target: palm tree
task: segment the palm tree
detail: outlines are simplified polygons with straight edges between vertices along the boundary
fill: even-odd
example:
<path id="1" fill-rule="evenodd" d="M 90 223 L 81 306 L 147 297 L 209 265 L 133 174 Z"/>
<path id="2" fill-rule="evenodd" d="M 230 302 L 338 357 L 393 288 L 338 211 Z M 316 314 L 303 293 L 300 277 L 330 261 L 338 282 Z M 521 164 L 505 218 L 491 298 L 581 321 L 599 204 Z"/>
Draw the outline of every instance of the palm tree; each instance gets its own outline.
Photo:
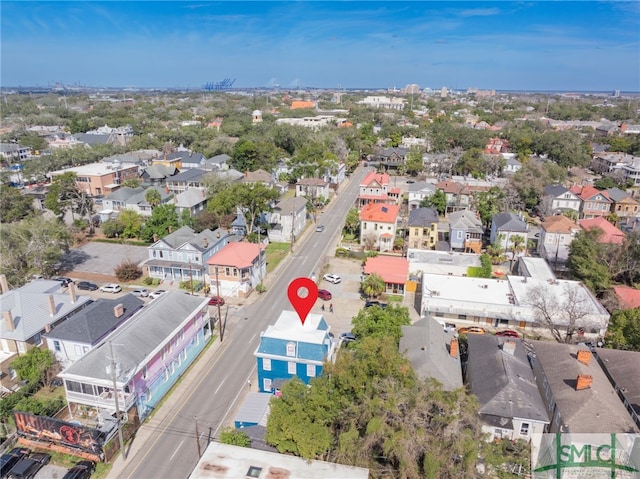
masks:
<path id="1" fill-rule="evenodd" d="M 520 235 L 515 235 L 510 237 L 510 241 L 511 245 L 507 247 L 511 253 L 510 264 L 510 271 L 513 271 L 513 265 L 515 261 L 517 256 L 525 251 L 526 251 L 526 247 L 525 238 Z"/>
<path id="2" fill-rule="evenodd" d="M 372 273 L 365 278 L 362 282 L 361 287 L 364 294 L 368 297 L 376 297 L 385 291 L 386 287 L 385 282 L 381 276 L 375 273 Z"/>
<path id="3" fill-rule="evenodd" d="M 161 200 L 161 196 L 159 192 L 155 189 L 153 188 L 148 188 L 145 193 L 145 199 L 152 207 L 153 208 L 159 204 L 160 204 Z"/>

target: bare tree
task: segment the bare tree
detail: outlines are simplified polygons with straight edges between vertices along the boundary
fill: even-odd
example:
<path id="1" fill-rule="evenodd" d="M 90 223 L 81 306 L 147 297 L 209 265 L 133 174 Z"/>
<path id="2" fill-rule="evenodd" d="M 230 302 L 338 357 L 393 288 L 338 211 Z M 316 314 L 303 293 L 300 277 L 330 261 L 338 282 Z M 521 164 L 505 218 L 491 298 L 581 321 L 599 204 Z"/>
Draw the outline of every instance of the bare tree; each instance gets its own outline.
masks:
<path id="1" fill-rule="evenodd" d="M 369 231 L 363 235 L 363 242 L 366 250 L 374 250 L 378 240 L 378 237 L 376 233 L 372 231 Z"/>
<path id="2" fill-rule="evenodd" d="M 531 287 L 527 294 L 525 304 L 533 308 L 536 322 L 549 330 L 558 343 L 571 343 L 575 334 L 580 330 L 586 330 L 594 326 L 594 321 L 590 316 L 593 310 L 590 306 L 590 298 L 583 286 L 579 285 L 573 287 L 565 283 L 560 291 L 561 287 L 557 280 L 551 284 L 541 284 Z"/>

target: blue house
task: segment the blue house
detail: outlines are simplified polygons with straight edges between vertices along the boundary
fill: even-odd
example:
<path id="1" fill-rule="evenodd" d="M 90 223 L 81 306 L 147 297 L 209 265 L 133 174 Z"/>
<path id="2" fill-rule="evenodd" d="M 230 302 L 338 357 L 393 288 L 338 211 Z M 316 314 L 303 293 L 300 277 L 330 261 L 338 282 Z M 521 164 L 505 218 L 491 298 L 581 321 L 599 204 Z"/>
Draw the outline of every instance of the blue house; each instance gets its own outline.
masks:
<path id="1" fill-rule="evenodd" d="M 323 364 L 325 360 L 334 361 L 336 351 L 336 344 L 329 335 L 329 327 L 323 315 L 309 313 L 303 326 L 296 312 L 292 311 L 283 311 L 274 325 L 270 325 L 262 334 L 259 346 L 254 354 L 257 358 L 258 384 L 261 392 L 273 392 L 275 388 L 272 383 L 290 379 L 295 376 L 308 384 L 311 378 L 318 376 L 322 373 Z"/>

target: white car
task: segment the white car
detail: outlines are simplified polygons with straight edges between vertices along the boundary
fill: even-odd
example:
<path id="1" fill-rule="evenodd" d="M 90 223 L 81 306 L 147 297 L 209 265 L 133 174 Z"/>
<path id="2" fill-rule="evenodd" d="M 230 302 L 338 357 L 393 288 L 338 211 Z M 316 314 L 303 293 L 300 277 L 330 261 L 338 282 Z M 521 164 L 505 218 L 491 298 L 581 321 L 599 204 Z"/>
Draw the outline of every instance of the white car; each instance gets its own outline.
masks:
<path id="1" fill-rule="evenodd" d="M 149 291 L 145 288 L 138 288 L 133 290 L 132 289 L 131 293 L 133 296 L 140 297 L 148 297 L 149 295 Z"/>
<path id="2" fill-rule="evenodd" d="M 122 289 L 120 285 L 116 284 L 108 284 L 104 285 L 99 288 L 101 292 L 103 292 L 118 293 L 122 291 Z"/>
<path id="3" fill-rule="evenodd" d="M 331 283 L 336 284 L 340 283 L 341 282 L 341 278 L 339 275 L 333 274 L 327 274 L 323 276 L 323 279 Z"/>
<path id="4" fill-rule="evenodd" d="M 157 290 L 150 293 L 149 296 L 150 299 L 155 299 L 168 291 L 164 290 Z"/>

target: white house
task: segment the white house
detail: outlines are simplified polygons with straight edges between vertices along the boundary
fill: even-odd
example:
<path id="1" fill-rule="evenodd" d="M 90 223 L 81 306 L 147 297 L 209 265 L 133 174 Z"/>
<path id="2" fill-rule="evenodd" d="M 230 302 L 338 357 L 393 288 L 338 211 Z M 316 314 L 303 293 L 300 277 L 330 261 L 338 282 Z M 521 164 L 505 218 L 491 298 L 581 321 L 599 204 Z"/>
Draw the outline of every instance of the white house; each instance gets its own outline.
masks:
<path id="1" fill-rule="evenodd" d="M 268 221 L 270 225 L 268 233 L 269 241 L 276 242 L 290 242 L 300 235 L 306 225 L 307 210 L 306 205 L 306 199 L 303 197 L 296 197 L 279 201 L 274 207 L 272 212 L 269 215 Z"/>

